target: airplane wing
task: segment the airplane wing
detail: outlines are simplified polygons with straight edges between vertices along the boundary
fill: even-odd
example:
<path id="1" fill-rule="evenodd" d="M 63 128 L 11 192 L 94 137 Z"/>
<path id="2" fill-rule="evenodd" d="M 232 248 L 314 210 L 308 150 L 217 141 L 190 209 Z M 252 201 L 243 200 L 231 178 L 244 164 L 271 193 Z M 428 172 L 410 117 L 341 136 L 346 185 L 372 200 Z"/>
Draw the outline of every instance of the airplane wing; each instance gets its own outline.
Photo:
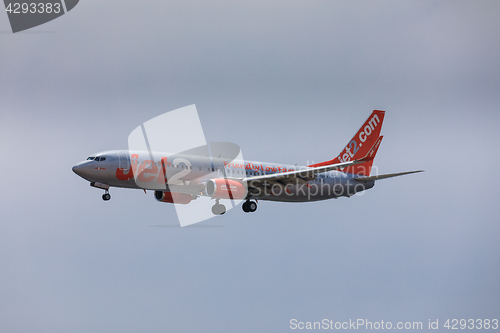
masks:
<path id="1" fill-rule="evenodd" d="M 380 136 L 367 154 L 367 155 L 359 159 L 351 161 L 316 167 L 312 167 L 294 171 L 265 175 L 244 178 L 243 180 L 247 185 L 249 194 L 264 193 L 263 189 L 268 186 L 269 187 L 276 185 L 284 187 L 289 184 L 301 184 L 306 185 L 308 181 L 315 179 L 318 174 L 330 171 L 342 169 L 351 166 L 367 162 L 373 159 L 380 145 L 383 136 Z"/>
<path id="2" fill-rule="evenodd" d="M 356 181 L 365 183 L 368 182 L 378 180 L 395 177 L 399 176 L 404 175 L 415 173 L 423 172 L 425 170 L 416 170 L 418 171 L 413 171 L 397 173 L 388 174 L 371 176 L 355 178 Z"/>

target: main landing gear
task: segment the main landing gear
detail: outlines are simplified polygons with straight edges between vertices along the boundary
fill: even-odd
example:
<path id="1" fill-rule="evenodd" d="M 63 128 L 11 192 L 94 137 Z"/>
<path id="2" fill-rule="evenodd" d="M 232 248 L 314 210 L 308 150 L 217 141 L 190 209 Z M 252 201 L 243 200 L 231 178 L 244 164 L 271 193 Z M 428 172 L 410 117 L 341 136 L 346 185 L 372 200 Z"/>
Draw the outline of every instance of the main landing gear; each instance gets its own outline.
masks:
<path id="1" fill-rule="evenodd" d="M 108 190 L 105 190 L 105 192 L 102 196 L 102 198 L 104 201 L 108 201 L 112 198 L 111 197 Z"/>
<path id="2" fill-rule="evenodd" d="M 223 215 L 226 211 L 226 207 L 222 204 L 219 203 L 219 199 L 216 199 L 216 202 L 214 206 L 212 206 L 212 213 L 215 215 Z M 257 203 L 254 201 L 247 200 L 242 206 L 243 211 L 248 213 L 251 212 L 255 212 L 257 209 Z"/>
<path id="3" fill-rule="evenodd" d="M 212 208 L 212 213 L 215 215 L 223 215 L 226 211 L 226 207 L 222 204 L 219 203 L 219 199 L 216 199 L 216 203 L 215 204 Z"/>
<path id="4" fill-rule="evenodd" d="M 257 203 L 254 201 L 247 200 L 242 206 L 243 211 L 247 213 L 250 212 L 255 212 L 257 209 Z"/>

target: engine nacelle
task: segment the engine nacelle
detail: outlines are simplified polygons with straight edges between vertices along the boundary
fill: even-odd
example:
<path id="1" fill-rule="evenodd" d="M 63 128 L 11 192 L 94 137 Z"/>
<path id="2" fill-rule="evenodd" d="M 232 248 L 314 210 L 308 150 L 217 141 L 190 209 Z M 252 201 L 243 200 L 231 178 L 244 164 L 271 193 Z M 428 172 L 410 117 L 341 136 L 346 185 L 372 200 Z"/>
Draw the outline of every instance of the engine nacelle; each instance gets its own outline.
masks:
<path id="1" fill-rule="evenodd" d="M 247 194 L 247 188 L 240 182 L 235 180 L 217 178 L 208 180 L 206 183 L 205 186 L 205 195 L 218 199 L 244 199 Z"/>
<path id="2" fill-rule="evenodd" d="M 192 199 L 192 195 L 183 193 L 172 192 L 162 191 L 155 191 L 154 194 L 157 201 L 162 202 L 180 204 L 186 204 L 190 203 Z"/>

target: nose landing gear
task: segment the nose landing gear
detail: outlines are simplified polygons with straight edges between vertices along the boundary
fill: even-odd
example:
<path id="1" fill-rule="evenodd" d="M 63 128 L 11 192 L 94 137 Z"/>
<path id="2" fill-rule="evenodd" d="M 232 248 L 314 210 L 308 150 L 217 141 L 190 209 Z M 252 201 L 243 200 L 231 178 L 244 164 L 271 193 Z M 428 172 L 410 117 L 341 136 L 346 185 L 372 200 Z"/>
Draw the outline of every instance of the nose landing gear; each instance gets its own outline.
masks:
<path id="1" fill-rule="evenodd" d="M 104 201 L 108 201 L 112 198 L 111 197 L 109 193 L 109 185 L 97 182 L 92 182 L 91 181 L 90 186 L 101 189 L 105 190 L 105 192 L 102 196 L 102 198 Z"/>
<path id="2" fill-rule="evenodd" d="M 104 201 L 108 201 L 112 198 L 111 197 L 108 190 L 105 190 L 105 192 L 102 196 L 102 198 Z"/>
<path id="3" fill-rule="evenodd" d="M 255 212 L 257 209 L 257 203 L 254 201 L 247 200 L 242 206 L 243 211 L 247 213 L 250 212 Z"/>

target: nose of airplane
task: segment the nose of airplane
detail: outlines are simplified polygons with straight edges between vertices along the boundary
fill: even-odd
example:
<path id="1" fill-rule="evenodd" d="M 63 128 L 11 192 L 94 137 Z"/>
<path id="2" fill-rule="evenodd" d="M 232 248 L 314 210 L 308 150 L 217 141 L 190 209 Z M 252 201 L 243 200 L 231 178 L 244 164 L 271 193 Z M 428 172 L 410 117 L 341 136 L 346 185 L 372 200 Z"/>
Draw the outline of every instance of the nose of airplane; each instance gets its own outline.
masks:
<path id="1" fill-rule="evenodd" d="M 80 176 L 82 176 L 82 166 L 79 164 L 78 164 L 74 166 L 73 165 L 72 169 L 74 173 Z"/>
<path id="2" fill-rule="evenodd" d="M 72 167 L 73 172 L 79 176 L 85 179 L 89 179 L 89 176 L 91 179 L 94 175 L 94 168 L 86 161 L 84 161 L 79 163 Z"/>

